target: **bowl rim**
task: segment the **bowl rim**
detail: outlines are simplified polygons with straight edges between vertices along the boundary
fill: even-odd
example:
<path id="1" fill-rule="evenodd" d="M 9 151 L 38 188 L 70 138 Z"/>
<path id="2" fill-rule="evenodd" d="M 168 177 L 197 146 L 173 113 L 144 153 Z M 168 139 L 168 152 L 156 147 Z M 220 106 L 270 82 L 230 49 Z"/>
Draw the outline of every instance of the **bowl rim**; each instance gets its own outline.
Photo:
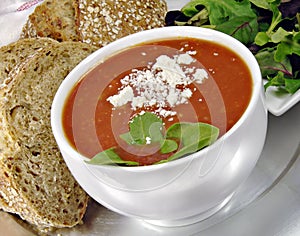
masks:
<path id="1" fill-rule="evenodd" d="M 205 148 L 194 153 L 188 155 L 188 157 L 181 158 L 165 163 L 157 165 L 137 166 L 126 166 L 104 165 L 98 166 L 104 168 L 113 168 L 117 167 L 131 171 L 145 171 L 154 170 L 158 168 L 172 167 L 174 165 L 179 165 L 198 157 L 200 153 L 204 153 L 218 145 L 218 143 L 223 142 L 234 133 L 254 110 L 260 96 L 263 95 L 263 82 L 259 66 L 254 56 L 246 46 L 236 39 L 222 32 L 206 28 L 190 26 L 171 26 L 147 30 L 129 35 L 115 41 L 99 49 L 84 59 L 68 74 L 59 87 L 54 97 L 51 109 L 51 125 L 53 134 L 61 151 L 69 153 L 75 159 L 79 158 L 83 160 L 91 160 L 81 154 L 74 148 L 71 145 L 65 136 L 62 125 L 62 111 L 64 106 L 64 102 L 72 89 L 82 77 L 96 66 L 113 55 L 127 48 L 141 43 L 167 39 L 176 37 L 189 38 L 198 38 L 214 42 L 222 45 L 230 49 L 242 58 L 249 68 L 252 80 L 252 86 L 253 86 L 251 98 L 247 107 L 242 115 L 232 128 L 219 138 L 212 144 Z"/>

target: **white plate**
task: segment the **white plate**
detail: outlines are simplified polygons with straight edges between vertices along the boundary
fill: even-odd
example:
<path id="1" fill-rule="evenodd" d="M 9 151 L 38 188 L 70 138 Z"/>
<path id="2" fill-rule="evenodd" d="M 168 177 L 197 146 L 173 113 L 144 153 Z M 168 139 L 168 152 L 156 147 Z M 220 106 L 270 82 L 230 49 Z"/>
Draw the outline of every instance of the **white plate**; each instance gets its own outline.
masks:
<path id="1" fill-rule="evenodd" d="M 276 88 L 272 87 L 269 87 L 266 92 L 266 105 L 269 112 L 277 116 L 279 116 L 283 114 L 291 108 L 300 101 L 300 90 L 299 90 L 294 94 L 278 94 Z"/>

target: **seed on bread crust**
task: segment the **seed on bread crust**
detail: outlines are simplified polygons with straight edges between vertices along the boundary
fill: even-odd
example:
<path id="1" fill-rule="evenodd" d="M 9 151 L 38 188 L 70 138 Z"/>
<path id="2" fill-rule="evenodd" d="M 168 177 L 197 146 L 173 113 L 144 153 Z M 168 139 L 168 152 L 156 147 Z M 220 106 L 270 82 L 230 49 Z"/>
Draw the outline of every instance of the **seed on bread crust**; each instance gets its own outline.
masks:
<path id="1" fill-rule="evenodd" d="M 167 6 L 165 2 L 161 0 L 147 0 L 143 1 L 137 0 L 79 0 L 75 0 L 75 11 L 76 21 L 79 37 L 81 41 L 101 47 L 117 39 L 133 33 L 145 30 L 164 26 L 164 18 L 167 10 Z"/>

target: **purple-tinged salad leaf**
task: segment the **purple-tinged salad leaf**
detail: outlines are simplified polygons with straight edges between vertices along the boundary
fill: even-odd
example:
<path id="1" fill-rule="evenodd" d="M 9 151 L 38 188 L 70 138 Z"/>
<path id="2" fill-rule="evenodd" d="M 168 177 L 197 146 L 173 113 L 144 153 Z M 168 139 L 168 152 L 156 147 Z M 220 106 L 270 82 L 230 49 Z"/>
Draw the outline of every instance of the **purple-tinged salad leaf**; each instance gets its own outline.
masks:
<path id="1" fill-rule="evenodd" d="M 293 94 L 300 89 L 300 35 L 299 31 L 300 19 L 300 0 L 281 1 L 279 0 L 192 0 L 177 11 L 169 11 L 166 17 L 166 25 L 187 25 L 211 28 L 225 33 L 234 37 L 247 46 L 257 59 L 261 69 L 263 77 L 268 80 L 265 89 L 271 86 L 275 86 L 281 91 Z"/>

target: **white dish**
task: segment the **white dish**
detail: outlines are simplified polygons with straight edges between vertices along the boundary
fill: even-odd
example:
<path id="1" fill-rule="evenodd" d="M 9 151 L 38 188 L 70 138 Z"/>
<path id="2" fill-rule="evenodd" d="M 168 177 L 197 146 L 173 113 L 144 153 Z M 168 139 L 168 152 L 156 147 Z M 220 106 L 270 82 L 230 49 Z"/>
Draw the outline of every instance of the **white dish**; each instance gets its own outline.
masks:
<path id="1" fill-rule="evenodd" d="M 300 90 L 293 94 L 279 94 L 277 93 L 277 89 L 273 87 L 269 87 L 265 93 L 266 100 L 266 104 L 268 111 L 274 115 L 279 116 L 280 116 L 286 112 L 300 101 Z"/>
<path id="2" fill-rule="evenodd" d="M 143 219 L 154 224 L 169 226 L 190 224 L 206 218 L 213 214 L 228 202 L 239 185 L 249 176 L 259 157 L 264 144 L 267 127 L 267 112 L 263 104 L 263 86 L 259 66 L 251 52 L 237 40 L 223 33 L 214 30 L 190 26 L 174 26 L 145 31 L 128 36 L 114 42 L 100 49 L 81 62 L 64 80 L 56 93 L 51 110 L 51 123 L 54 136 L 65 160 L 75 178 L 87 193 L 100 203 L 112 210 L 131 217 Z M 64 134 L 62 123 L 62 112 L 69 93 L 81 78 L 85 74 L 101 62 L 111 56 L 129 47 L 145 42 L 175 38 L 188 37 L 206 40 L 226 46 L 243 59 L 249 69 L 252 80 L 253 88 L 251 99 L 247 108 L 236 124 L 212 145 L 185 157 L 171 162 L 158 165 L 131 167 L 101 166 L 90 165 L 83 163 L 87 158 L 78 153 L 70 144 Z M 222 96 L 216 92 L 212 95 L 222 101 Z M 159 203 L 163 199 L 169 199 L 164 202 L 163 209 Z M 212 99 L 207 95 L 206 100 Z M 77 95 L 81 93 L 79 88 Z"/>

